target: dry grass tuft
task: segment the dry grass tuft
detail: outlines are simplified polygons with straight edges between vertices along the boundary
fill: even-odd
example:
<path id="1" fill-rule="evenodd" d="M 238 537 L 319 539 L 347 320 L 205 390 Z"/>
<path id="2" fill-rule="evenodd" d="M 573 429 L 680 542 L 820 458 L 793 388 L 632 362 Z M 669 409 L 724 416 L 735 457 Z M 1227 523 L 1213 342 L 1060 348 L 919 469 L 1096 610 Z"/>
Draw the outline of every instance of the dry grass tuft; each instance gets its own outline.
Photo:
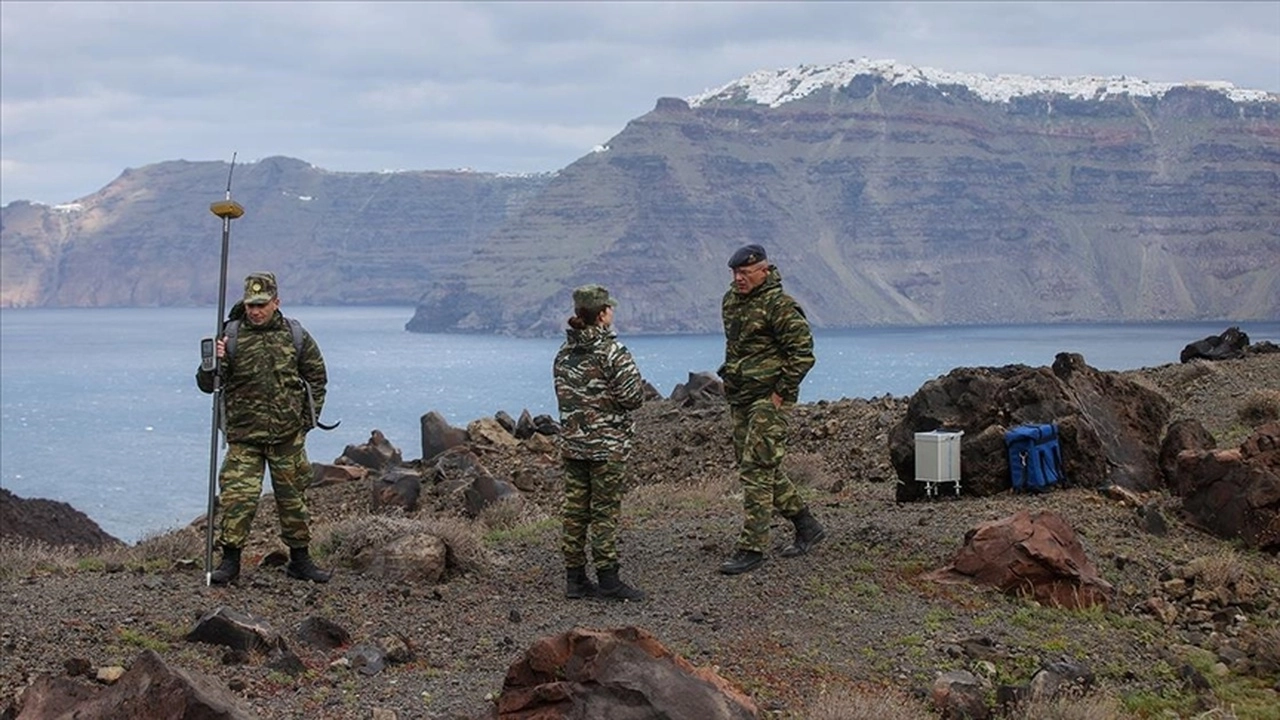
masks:
<path id="1" fill-rule="evenodd" d="M 935 720 L 939 715 L 924 703 L 887 688 L 867 689 L 840 689 L 825 694 L 808 705 L 805 716 L 809 720 Z"/>
<path id="2" fill-rule="evenodd" d="M 549 514 L 535 503 L 527 499 L 522 495 L 509 495 L 483 509 L 477 519 L 490 530 L 511 530 L 520 526 L 538 523 L 548 518 Z"/>
<path id="3" fill-rule="evenodd" d="M 1280 665 L 1280 627 L 1271 628 L 1258 630 L 1251 640 L 1254 659 L 1256 662 Z"/>
<path id="4" fill-rule="evenodd" d="M 1280 420 L 1280 390 L 1268 389 L 1253 390 L 1246 396 L 1241 404 L 1237 414 L 1238 420 L 1252 428 L 1256 428 L 1266 423 Z"/>
<path id="5" fill-rule="evenodd" d="M 835 480 L 827 469 L 822 455 L 814 453 L 790 453 L 784 457 L 782 468 L 787 475 L 797 487 L 824 488 L 830 487 Z"/>
<path id="6" fill-rule="evenodd" d="M 699 475 L 684 481 L 644 484 L 630 491 L 624 500 L 624 512 L 634 512 L 640 514 L 653 514 L 681 508 L 699 508 L 717 505 L 741 492 L 736 476 L 726 471 L 717 471 Z"/>
<path id="7" fill-rule="evenodd" d="M 1131 716 L 1117 699 L 1105 694 L 1091 694 L 1085 695 L 1065 694 L 1055 698 L 1034 700 L 1018 705 L 1007 714 L 1008 720 L 1120 720 Z"/>
<path id="8" fill-rule="evenodd" d="M 491 565 L 488 551 L 484 543 L 482 529 L 475 524 L 459 517 L 436 517 L 424 521 L 430 532 L 443 540 L 449 551 L 448 564 L 464 573 L 482 573 Z"/>
<path id="9" fill-rule="evenodd" d="M 478 530 L 473 524 L 458 518 L 411 518 L 382 515 L 365 515 L 346 518 L 337 522 L 322 525 L 314 530 L 315 544 L 319 552 L 348 567 L 353 566 L 358 555 L 367 548 L 384 546 L 403 537 L 420 534 L 429 534 L 440 538 L 448 548 L 448 566 L 463 572 L 477 572 L 489 567 L 489 558 Z"/>
<path id="10" fill-rule="evenodd" d="M 76 570 L 80 556 L 74 546 L 57 546 L 33 539 L 14 537 L 1 537 L 0 542 L 0 579 L 8 579 L 53 574 L 66 574 Z"/>
<path id="11" fill-rule="evenodd" d="M 1195 581 L 1198 587 L 1212 588 L 1237 585 L 1245 576 L 1246 570 L 1244 563 L 1234 550 L 1228 548 L 1214 554 L 1195 558 L 1188 562 L 1185 569 L 1186 577 Z"/>
<path id="12" fill-rule="evenodd" d="M 161 565 L 168 567 L 180 562 L 203 558 L 205 549 L 204 533 L 202 529 L 192 526 L 147 535 L 135 545 L 121 552 L 120 561 L 126 563 L 133 562 L 144 566 Z"/>

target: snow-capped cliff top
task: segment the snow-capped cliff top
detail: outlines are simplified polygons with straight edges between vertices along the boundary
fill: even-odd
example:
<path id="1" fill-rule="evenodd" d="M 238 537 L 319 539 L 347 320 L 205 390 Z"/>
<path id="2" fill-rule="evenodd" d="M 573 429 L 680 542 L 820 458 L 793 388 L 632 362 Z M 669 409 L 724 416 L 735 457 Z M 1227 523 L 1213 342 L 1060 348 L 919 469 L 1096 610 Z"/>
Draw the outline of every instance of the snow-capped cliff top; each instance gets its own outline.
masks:
<path id="1" fill-rule="evenodd" d="M 1116 95 L 1160 97 L 1175 87 L 1203 87 L 1221 92 L 1236 102 L 1255 102 L 1272 100 L 1276 97 L 1264 91 L 1241 89 L 1226 81 L 1161 83 L 1120 76 L 1107 77 L 1089 76 L 1064 78 L 1015 75 L 987 75 L 953 72 L 904 64 L 891 60 L 870 60 L 863 58 L 826 66 L 802 66 L 795 68 L 757 71 L 718 88 L 687 98 L 691 108 L 745 90 L 746 99 L 773 107 L 805 97 L 822 88 L 842 88 L 859 75 L 878 75 L 892 84 L 963 85 L 988 102 L 1006 102 L 1015 97 L 1049 93 L 1063 94 L 1075 98 L 1100 100 Z"/>

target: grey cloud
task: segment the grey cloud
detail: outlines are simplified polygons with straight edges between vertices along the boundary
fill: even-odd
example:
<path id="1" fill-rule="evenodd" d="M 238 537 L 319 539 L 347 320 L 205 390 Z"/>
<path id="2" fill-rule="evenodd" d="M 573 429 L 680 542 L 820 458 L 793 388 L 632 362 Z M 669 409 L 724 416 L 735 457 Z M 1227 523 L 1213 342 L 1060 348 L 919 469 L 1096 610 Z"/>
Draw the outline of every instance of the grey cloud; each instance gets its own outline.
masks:
<path id="1" fill-rule="evenodd" d="M 963 72 L 1043 75 L 1122 74 L 1159 81 L 1221 80 L 1280 93 L 1280 14 L 1275 3 L 862 3 L 722 2 L 620 3 L 20 3 L 0 2 L 0 112 L 3 154 L 0 203 L 25 198 L 58 203 L 95 191 L 126 168 L 169 159 L 224 159 L 235 149 L 246 159 L 287 154 L 333 170 L 471 168 L 494 171 L 550 171 L 566 166 L 652 108 L 659 96 L 691 96 L 758 70 L 870 57 Z"/>

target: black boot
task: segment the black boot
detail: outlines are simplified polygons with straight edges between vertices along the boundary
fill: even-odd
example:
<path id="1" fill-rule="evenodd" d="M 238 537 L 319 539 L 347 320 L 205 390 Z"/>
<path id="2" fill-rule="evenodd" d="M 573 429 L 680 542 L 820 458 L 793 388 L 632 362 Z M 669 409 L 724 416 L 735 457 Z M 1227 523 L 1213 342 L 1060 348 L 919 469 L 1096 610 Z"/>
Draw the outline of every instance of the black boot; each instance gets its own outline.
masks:
<path id="1" fill-rule="evenodd" d="M 209 581 L 211 585 L 222 586 L 230 583 L 238 578 L 240 572 L 241 548 L 223 546 L 221 560 L 218 566 L 210 575 Z"/>
<path id="2" fill-rule="evenodd" d="M 584 566 L 566 568 L 566 598 L 573 599 L 596 596 L 598 587 L 588 576 Z"/>
<path id="3" fill-rule="evenodd" d="M 308 548 L 290 548 L 290 560 L 286 568 L 286 574 L 292 578 L 312 581 L 318 583 L 328 583 L 331 577 L 331 573 L 318 568 L 310 558 Z"/>
<path id="4" fill-rule="evenodd" d="M 762 552 L 738 549 L 734 555 L 719 566 L 719 571 L 724 574 L 735 575 L 751 571 L 763 564 L 765 558 Z"/>
<path id="5" fill-rule="evenodd" d="M 780 554 L 783 557 L 794 557 L 807 554 L 813 546 L 825 538 L 825 529 L 806 507 L 790 519 L 795 526 L 795 538 L 792 544 L 783 549 Z"/>
<path id="6" fill-rule="evenodd" d="M 615 566 L 611 568 L 602 568 L 597 571 L 599 582 L 599 597 L 611 600 L 628 600 L 641 601 L 646 598 L 646 594 L 640 589 L 631 587 L 619 579 L 619 568 Z"/>

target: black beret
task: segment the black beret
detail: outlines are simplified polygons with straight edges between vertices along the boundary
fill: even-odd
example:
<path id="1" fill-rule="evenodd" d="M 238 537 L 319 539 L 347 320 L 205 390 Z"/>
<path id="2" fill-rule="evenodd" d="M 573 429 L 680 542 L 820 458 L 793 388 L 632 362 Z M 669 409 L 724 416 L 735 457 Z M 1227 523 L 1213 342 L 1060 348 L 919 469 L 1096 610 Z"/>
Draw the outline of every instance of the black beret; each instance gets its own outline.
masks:
<path id="1" fill-rule="evenodd" d="M 762 246 L 754 244 L 750 244 L 742 247 L 735 251 L 727 263 L 730 268 L 736 268 L 757 263 L 767 259 L 767 254 Z"/>

